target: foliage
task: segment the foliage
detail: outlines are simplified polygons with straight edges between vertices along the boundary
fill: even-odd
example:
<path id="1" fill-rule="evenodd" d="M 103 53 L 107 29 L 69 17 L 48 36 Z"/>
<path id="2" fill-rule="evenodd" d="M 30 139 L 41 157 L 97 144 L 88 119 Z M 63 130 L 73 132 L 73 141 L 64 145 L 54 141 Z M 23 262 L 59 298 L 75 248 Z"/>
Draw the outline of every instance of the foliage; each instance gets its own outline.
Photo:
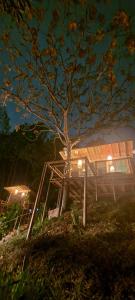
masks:
<path id="1" fill-rule="evenodd" d="M 134 63 L 133 65 L 135 51 L 134 42 L 134 26 L 133 19 L 125 9 L 124 3 L 120 9 L 117 4 L 113 8 L 113 4 L 107 4 L 103 1 L 99 2 L 96 6 L 94 1 L 64 1 L 58 0 L 49 2 L 44 1 L 37 3 L 36 1 L 32 3 L 31 15 L 26 16 L 25 22 L 16 28 L 6 30 L 6 24 L 1 36 L 2 42 L 1 53 L 6 52 L 7 60 L 2 62 L 1 67 L 1 72 L 3 75 L 3 81 L 1 85 L 1 102 L 6 104 L 8 100 L 16 101 L 17 111 L 23 110 L 26 118 L 28 112 L 32 114 L 52 132 L 60 139 L 63 145 L 70 148 L 74 146 L 82 136 L 98 130 L 103 127 L 123 124 L 128 122 L 134 117 Z"/>
<path id="2" fill-rule="evenodd" d="M 32 240 L 26 243 L 19 240 L 12 246 L 7 244 L 0 248 L 0 253 L 3 258 L 4 262 L 1 266 L 1 293 L 4 299 L 20 299 L 20 297 L 27 299 L 74 299 L 100 299 L 111 300 L 115 299 L 122 300 L 134 299 L 135 295 L 134 283 L 135 277 L 135 260 L 134 256 L 135 246 L 135 224 L 133 216 L 135 211 L 135 203 L 128 198 L 126 203 L 110 203 L 105 202 L 91 205 L 89 209 L 89 223 L 86 229 L 81 231 L 78 235 L 78 231 L 72 230 L 72 218 L 69 213 L 65 214 L 61 219 L 45 222 L 44 228 L 42 228 L 42 233 L 34 236 Z M 122 218 L 125 223 L 125 229 L 119 230 L 116 222 L 121 222 Z M 21 271 L 24 255 L 27 256 L 25 270 Z M 128 232 L 126 226 L 127 222 L 129 225 Z M 11 270 L 11 256 L 13 261 Z M 22 252 L 20 255 L 20 249 L 20 244 Z M 95 217 L 93 220 L 93 213 Z"/>
<path id="3" fill-rule="evenodd" d="M 1 238 L 7 234 L 11 229 L 12 231 L 15 221 L 16 217 L 21 214 L 22 209 L 20 205 L 16 203 L 12 205 L 8 207 L 8 208 L 4 214 L 0 216 L 0 238 Z"/>
<path id="4" fill-rule="evenodd" d="M 57 151 L 59 144 L 55 145 L 55 142 L 53 142 L 51 137 L 48 137 L 46 133 L 43 133 L 35 139 L 31 132 L 24 131 L 24 125 L 20 130 L 11 132 L 7 135 L 1 134 L 0 137 L 1 143 L 0 162 L 1 166 L 0 181 L 0 185 L 3 189 L 3 186 L 7 186 L 20 184 L 24 184 L 29 185 L 35 192 L 37 189 L 37 185 L 39 184 L 39 180 L 41 175 L 43 164 L 46 161 L 54 160 L 57 156 Z M 1 193 L 1 197 L 5 199 L 5 195 Z"/>
<path id="5" fill-rule="evenodd" d="M 43 224 L 42 219 L 42 210 L 38 210 L 36 213 L 36 217 L 34 223 L 33 234 L 37 235 L 38 233 L 42 231 L 42 229 L 45 224 L 46 220 L 45 219 Z"/>
<path id="6" fill-rule="evenodd" d="M 4 134 L 8 134 L 10 130 L 10 121 L 6 110 L 5 107 L 0 107 L 0 132 Z"/>
<path id="7" fill-rule="evenodd" d="M 21 23 L 19 22 L 23 21 L 24 15 L 24 13 L 29 13 L 30 15 L 30 7 L 31 9 L 30 1 L 28 0 L 11 0 L 13 1 L 7 0 L 0 0 L 0 11 L 2 14 L 5 13 L 8 15 L 11 15 L 14 19 L 15 17 L 16 22 Z"/>
<path id="8" fill-rule="evenodd" d="M 1 240 L 3 236 L 6 235 L 7 231 L 7 228 L 8 226 L 6 222 L 6 217 L 7 216 L 4 215 L 0 216 L 0 238 Z"/>

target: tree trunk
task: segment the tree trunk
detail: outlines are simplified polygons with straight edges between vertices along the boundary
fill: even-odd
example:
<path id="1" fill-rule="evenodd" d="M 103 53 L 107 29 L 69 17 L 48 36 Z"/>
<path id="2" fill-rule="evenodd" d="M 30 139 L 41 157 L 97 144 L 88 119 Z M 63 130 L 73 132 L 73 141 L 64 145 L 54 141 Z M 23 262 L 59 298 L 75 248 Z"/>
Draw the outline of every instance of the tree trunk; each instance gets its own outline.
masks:
<path id="1" fill-rule="evenodd" d="M 67 210 L 69 202 L 69 187 L 70 183 L 69 182 L 71 169 L 70 167 L 71 163 L 70 159 L 71 161 L 71 143 L 69 142 L 67 146 L 67 161 L 66 159 L 64 174 L 65 172 L 63 187 L 62 205 L 61 212 L 63 212 Z"/>

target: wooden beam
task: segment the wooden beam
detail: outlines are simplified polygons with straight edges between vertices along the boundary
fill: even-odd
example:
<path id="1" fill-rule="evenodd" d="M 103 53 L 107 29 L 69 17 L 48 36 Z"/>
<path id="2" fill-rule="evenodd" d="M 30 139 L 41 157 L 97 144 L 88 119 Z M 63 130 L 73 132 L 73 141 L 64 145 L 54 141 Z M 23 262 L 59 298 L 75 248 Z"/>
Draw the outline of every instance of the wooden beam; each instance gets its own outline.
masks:
<path id="1" fill-rule="evenodd" d="M 85 167 L 84 182 L 84 191 L 83 206 L 83 224 L 84 228 L 86 226 L 87 218 L 87 162 L 85 158 Z"/>
<path id="2" fill-rule="evenodd" d="M 32 216 L 31 217 L 30 222 L 27 233 L 26 240 L 28 240 L 31 235 L 33 224 L 36 211 L 38 202 L 39 202 L 41 195 L 41 194 L 43 187 L 45 177 L 48 164 L 46 163 L 44 163 L 43 169 L 40 181 L 39 186 L 36 197 L 33 210 L 32 212 Z"/>
<path id="3" fill-rule="evenodd" d="M 63 175 L 61 171 L 57 170 L 59 169 L 57 168 L 56 167 L 51 165 L 50 163 L 48 166 L 48 167 L 57 175 L 62 179 L 63 179 Z"/>
<path id="4" fill-rule="evenodd" d="M 51 180 L 53 176 L 53 171 L 51 171 L 49 182 L 47 191 L 44 205 L 43 210 L 43 212 L 41 222 L 43 223 L 46 211 L 47 203 L 50 189 Z"/>

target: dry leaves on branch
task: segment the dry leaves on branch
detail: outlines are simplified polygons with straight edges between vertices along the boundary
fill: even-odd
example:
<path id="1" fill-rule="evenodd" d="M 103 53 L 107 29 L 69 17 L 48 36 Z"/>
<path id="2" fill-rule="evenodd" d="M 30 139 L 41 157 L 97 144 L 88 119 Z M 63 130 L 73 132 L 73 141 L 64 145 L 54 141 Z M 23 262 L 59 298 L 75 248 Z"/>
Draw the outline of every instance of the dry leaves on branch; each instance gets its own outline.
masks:
<path id="1" fill-rule="evenodd" d="M 96 34 L 96 41 L 98 42 L 102 41 L 105 35 L 104 31 L 101 29 L 102 30 L 98 30 Z"/>
<path id="2" fill-rule="evenodd" d="M 77 22 L 73 21 L 69 23 L 68 26 L 69 30 L 71 31 L 75 31 L 77 28 Z"/>
<path id="3" fill-rule="evenodd" d="M 87 62 L 89 63 L 87 64 L 94 64 L 96 61 L 96 55 L 93 55 L 89 57 Z"/>
<path id="4" fill-rule="evenodd" d="M 135 52 L 135 37 L 129 37 L 126 41 L 126 45 L 128 49 L 128 51 L 130 54 L 134 54 Z"/>
<path id="5" fill-rule="evenodd" d="M 130 20 L 128 15 L 125 11 L 121 10 L 120 9 L 114 17 L 113 20 L 113 25 L 114 27 L 119 26 L 123 27 L 123 29 L 128 29 L 130 24 Z"/>

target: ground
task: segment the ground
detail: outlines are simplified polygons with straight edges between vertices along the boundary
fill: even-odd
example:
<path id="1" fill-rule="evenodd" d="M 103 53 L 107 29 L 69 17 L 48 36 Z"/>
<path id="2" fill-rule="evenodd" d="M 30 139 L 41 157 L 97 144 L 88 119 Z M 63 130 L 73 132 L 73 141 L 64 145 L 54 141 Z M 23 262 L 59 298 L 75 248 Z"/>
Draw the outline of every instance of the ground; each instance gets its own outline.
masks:
<path id="1" fill-rule="evenodd" d="M 4 300 L 15 299 L 46 299 L 62 299 L 60 300 L 70 299 L 74 300 L 97 299 L 120 300 L 135 299 L 135 204 L 134 199 L 122 199 L 116 204 L 112 202 L 103 201 L 95 204 L 91 204 L 88 209 L 88 224 L 85 229 L 81 226 L 82 221 L 81 212 L 74 207 L 71 212 L 66 213 L 58 219 L 50 220 L 45 220 L 44 224 L 42 228 L 38 222 L 35 226 L 31 240 L 27 242 L 25 240 L 25 232 L 6 241 L 0 245 L 0 251 L 1 289 L 0 293 Z"/>

